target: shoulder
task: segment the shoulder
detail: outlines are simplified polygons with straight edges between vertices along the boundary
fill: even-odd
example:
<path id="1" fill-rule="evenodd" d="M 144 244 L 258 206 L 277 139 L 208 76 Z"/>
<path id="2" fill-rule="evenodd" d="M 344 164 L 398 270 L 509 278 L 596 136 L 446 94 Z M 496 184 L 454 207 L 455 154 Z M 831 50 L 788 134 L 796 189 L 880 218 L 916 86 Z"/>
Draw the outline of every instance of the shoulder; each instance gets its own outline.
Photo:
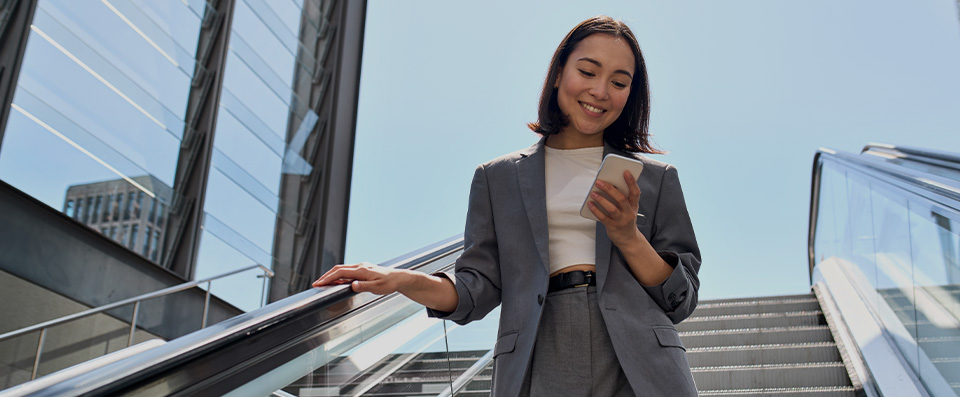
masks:
<path id="1" fill-rule="evenodd" d="M 502 155 L 493 159 L 478 165 L 477 169 L 483 169 L 487 171 L 500 171 L 506 169 L 514 169 L 515 165 L 519 160 L 533 156 L 542 150 L 539 143 L 537 143 L 529 147 Z"/>
<path id="2" fill-rule="evenodd" d="M 671 173 L 669 174 L 677 175 L 676 167 L 671 164 L 644 156 L 639 153 L 629 153 L 621 152 L 622 155 L 641 161 L 644 165 L 643 174 L 650 178 L 659 180 L 666 174 Z"/>

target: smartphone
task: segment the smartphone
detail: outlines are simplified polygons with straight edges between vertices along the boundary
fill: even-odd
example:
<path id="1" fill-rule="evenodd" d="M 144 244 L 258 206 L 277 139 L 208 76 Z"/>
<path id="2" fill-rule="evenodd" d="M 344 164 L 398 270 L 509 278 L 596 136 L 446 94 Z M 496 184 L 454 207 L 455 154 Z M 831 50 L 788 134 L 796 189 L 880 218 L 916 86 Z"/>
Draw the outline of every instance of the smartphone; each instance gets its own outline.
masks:
<path id="1" fill-rule="evenodd" d="M 597 192 L 602 195 L 606 196 L 595 184 L 596 180 L 601 180 L 615 186 L 623 195 L 629 195 L 629 188 L 623 176 L 624 171 L 630 171 L 634 178 L 638 178 L 643 169 L 643 163 L 638 160 L 614 154 L 609 154 L 605 156 L 594 182 L 591 186 L 591 190 L 587 193 L 586 197 L 581 207 L 580 214 L 582 217 L 596 221 L 597 219 L 590 210 L 587 203 L 591 200 L 590 193 Z"/>

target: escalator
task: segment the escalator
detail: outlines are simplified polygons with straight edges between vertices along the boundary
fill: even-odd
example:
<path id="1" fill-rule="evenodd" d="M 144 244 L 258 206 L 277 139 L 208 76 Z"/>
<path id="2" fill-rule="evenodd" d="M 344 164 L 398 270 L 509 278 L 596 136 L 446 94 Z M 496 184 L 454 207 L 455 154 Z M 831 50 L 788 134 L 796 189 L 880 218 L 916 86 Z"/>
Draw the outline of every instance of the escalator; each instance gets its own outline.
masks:
<path id="1" fill-rule="evenodd" d="M 701 395 L 746 396 L 797 395 L 840 396 L 960 395 L 960 299 L 958 295 L 960 232 L 960 157 L 948 153 L 872 145 L 859 155 L 821 150 L 815 158 L 810 221 L 809 266 L 812 295 L 702 301 L 693 316 L 678 326 Z M 354 294 L 347 286 L 313 289 L 125 358 L 71 369 L 69 375 L 55 374 L 0 393 L 4 395 L 124 395 L 335 396 L 489 395 L 493 349 L 500 310 L 466 327 L 427 317 L 424 308 L 399 295 Z M 463 247 L 462 238 L 456 237 L 382 264 L 430 273 L 450 270 Z"/>

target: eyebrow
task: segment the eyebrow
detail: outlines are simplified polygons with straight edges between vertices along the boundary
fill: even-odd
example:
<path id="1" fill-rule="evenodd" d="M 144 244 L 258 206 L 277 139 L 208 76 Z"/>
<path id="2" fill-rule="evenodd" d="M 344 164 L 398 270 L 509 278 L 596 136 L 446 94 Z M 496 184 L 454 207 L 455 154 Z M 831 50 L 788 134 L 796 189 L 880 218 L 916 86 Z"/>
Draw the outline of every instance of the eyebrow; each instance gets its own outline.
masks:
<path id="1" fill-rule="evenodd" d="M 587 57 L 582 57 L 576 60 L 579 61 L 584 61 L 592 63 L 599 67 L 602 67 L 602 64 L 598 61 L 594 59 Z M 618 69 L 613 72 L 614 73 L 618 73 L 623 74 L 632 79 L 632 74 L 627 71 L 622 69 Z"/>

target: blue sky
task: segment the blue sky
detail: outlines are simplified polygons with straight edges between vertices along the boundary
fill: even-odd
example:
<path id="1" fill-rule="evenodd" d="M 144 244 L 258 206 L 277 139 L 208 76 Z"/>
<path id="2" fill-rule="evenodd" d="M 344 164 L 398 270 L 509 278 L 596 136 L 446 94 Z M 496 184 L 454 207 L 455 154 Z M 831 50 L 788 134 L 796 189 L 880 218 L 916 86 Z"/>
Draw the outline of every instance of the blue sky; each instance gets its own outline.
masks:
<path id="1" fill-rule="evenodd" d="M 653 99 L 652 130 L 656 144 L 670 153 L 652 157 L 677 165 L 703 256 L 701 299 L 807 293 L 806 244 L 812 158 L 819 146 L 857 153 L 866 143 L 879 142 L 960 152 L 960 29 L 956 4 L 953 0 L 806 2 L 748 0 L 715 2 L 607 1 L 581 2 L 488 2 L 467 4 L 439 1 L 398 2 L 370 0 L 368 6 L 346 260 L 380 262 L 462 232 L 470 180 L 476 164 L 535 143 L 538 137 L 524 127 L 535 119 L 538 96 L 550 57 L 562 37 L 580 21 L 600 13 L 624 20 L 636 33 L 647 61 Z"/>

